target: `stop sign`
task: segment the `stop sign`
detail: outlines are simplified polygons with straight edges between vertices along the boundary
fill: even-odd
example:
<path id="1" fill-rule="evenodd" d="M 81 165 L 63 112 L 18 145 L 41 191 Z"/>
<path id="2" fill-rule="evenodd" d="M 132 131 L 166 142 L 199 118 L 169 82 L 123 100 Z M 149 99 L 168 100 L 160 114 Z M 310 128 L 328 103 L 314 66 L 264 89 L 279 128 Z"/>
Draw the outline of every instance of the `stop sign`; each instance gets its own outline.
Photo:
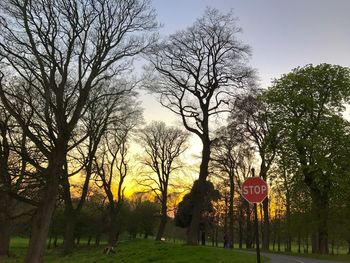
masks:
<path id="1" fill-rule="evenodd" d="M 241 189 L 241 193 L 244 198 L 250 203 L 259 203 L 261 202 L 267 197 L 268 191 L 267 183 L 262 179 L 259 177 L 250 177 L 243 182 Z"/>

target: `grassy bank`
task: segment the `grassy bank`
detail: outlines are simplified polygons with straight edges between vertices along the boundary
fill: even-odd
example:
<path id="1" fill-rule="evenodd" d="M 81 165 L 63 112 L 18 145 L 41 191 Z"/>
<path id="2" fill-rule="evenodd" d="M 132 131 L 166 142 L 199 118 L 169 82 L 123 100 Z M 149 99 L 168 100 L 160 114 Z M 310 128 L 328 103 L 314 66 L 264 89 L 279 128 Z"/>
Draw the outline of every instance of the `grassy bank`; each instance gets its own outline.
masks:
<path id="1" fill-rule="evenodd" d="M 69 256 L 62 256 L 62 250 L 58 248 L 48 250 L 45 259 L 45 263 L 55 262 L 70 263 L 98 263 L 102 262 L 119 263 L 143 263 L 147 262 L 178 263 L 227 263 L 231 262 L 240 263 L 255 263 L 255 256 L 221 248 L 203 247 L 201 246 L 195 247 L 177 244 L 161 242 L 157 242 L 150 240 L 134 240 L 122 242 L 116 247 L 116 254 L 104 255 L 102 252 L 103 246 L 98 247 L 92 246 L 81 246 L 76 249 L 73 255 Z M 11 244 L 12 252 L 16 253 L 16 257 L 0 261 L 6 263 L 23 262 L 23 258 L 26 250 L 27 243 L 25 239 L 16 238 Z"/>

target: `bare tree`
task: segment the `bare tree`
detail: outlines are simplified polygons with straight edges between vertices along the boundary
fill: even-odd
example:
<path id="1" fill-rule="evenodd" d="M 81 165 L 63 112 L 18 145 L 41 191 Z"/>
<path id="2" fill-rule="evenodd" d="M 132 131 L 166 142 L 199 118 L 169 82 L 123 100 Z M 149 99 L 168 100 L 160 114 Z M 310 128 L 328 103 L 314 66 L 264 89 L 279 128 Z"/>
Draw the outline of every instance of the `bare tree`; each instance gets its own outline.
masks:
<path id="1" fill-rule="evenodd" d="M 204 187 L 208 174 L 208 165 L 210 158 L 210 148 L 214 138 L 211 138 L 211 121 L 222 113 L 227 112 L 230 99 L 251 83 L 252 70 L 246 66 L 246 60 L 249 54 L 249 47 L 241 43 L 235 36 L 241 31 L 237 26 L 231 13 L 221 15 L 217 9 L 208 8 L 203 16 L 190 27 L 171 36 L 157 47 L 151 59 L 155 75 L 146 86 L 152 92 L 160 95 L 161 104 L 176 114 L 180 116 L 185 128 L 199 137 L 203 146 L 198 183 L 199 187 L 193 198 L 194 208 L 187 244 L 198 244 L 197 238 L 202 208 Z"/>
<path id="2" fill-rule="evenodd" d="M 125 179 L 129 172 L 129 159 L 127 155 L 129 150 L 129 139 L 133 130 L 140 122 L 140 118 L 141 114 L 140 110 L 131 99 L 125 99 L 124 102 L 123 112 L 114 121 L 105 134 L 103 141 L 96 153 L 94 159 L 95 181 L 98 186 L 103 189 L 108 201 L 108 214 L 109 218 L 108 222 L 108 248 L 107 253 L 115 247 L 120 233 L 117 220 L 124 202 Z M 114 189 L 118 189 L 115 194 Z"/>
<path id="3" fill-rule="evenodd" d="M 28 163 L 25 158 L 20 157 L 30 153 L 26 150 L 26 137 L 20 128 L 3 106 L 0 106 L 0 256 L 9 256 L 10 254 L 9 248 L 11 232 L 16 223 L 16 220 L 26 215 L 30 215 L 32 210 L 37 204 L 35 198 L 32 194 L 33 191 L 37 186 L 38 181 L 33 179 L 31 175 L 37 172 L 34 167 L 28 170 Z"/>
<path id="4" fill-rule="evenodd" d="M 143 185 L 150 188 L 161 204 L 161 219 L 156 238 L 156 240 L 161 240 L 164 233 L 168 217 L 168 209 L 167 205 L 169 190 L 169 183 L 170 177 L 173 172 L 181 167 L 181 163 L 177 163 L 180 156 L 186 149 L 186 143 L 188 139 L 188 133 L 178 128 L 172 127 L 167 127 L 164 122 L 153 122 L 141 130 L 140 138 L 140 142 L 145 149 L 145 155 L 143 163 L 152 171 L 147 174 L 145 179 L 140 183 Z"/>
<path id="5" fill-rule="evenodd" d="M 0 55 L 4 64 L 3 71 L 5 75 L 0 88 L 0 97 L 7 110 L 17 121 L 27 136 L 46 158 L 42 168 L 44 187 L 40 195 L 41 199 L 33 221 L 31 237 L 25 262 L 42 262 L 51 217 L 54 209 L 60 181 L 63 175 L 66 153 L 75 145 L 71 141 L 72 134 L 81 116 L 85 113 L 90 91 L 98 88 L 101 81 L 111 78 L 125 69 L 130 63 L 130 59 L 135 55 L 146 50 L 153 39 L 146 33 L 156 28 L 155 15 L 148 0 L 125 0 L 119 1 L 97 0 L 88 1 L 84 0 L 31 1 L 27 0 L 1 0 L 0 35 Z M 29 109 L 29 115 L 24 115 L 16 105 L 16 101 L 21 101 L 25 108 Z M 30 85 L 16 85 L 16 78 Z M 31 123 L 26 121 L 31 117 Z"/>
<path id="6" fill-rule="evenodd" d="M 8 139 L 8 135 L 10 128 L 10 116 L 1 108 L 0 115 L 0 179 L 0 257 L 3 256 L 9 255 L 10 236 L 11 222 L 11 212 L 10 210 L 12 202 L 12 199 L 9 193 L 12 191 L 12 186 L 13 186 L 11 173 L 9 168 L 10 156 L 10 144 Z"/>
<path id="7" fill-rule="evenodd" d="M 218 172 L 219 176 L 223 178 L 223 181 L 227 181 L 227 185 L 229 186 L 228 200 L 224 201 L 228 203 L 228 232 L 229 240 L 229 246 L 233 249 L 234 225 L 234 206 L 235 184 L 236 179 L 237 175 L 237 171 L 239 164 L 243 157 L 241 155 L 246 153 L 242 149 L 247 146 L 242 135 L 238 129 L 235 129 L 235 125 L 231 125 L 218 130 L 217 135 L 218 139 L 213 143 L 212 156 L 212 161 L 214 168 Z"/>
<path id="8" fill-rule="evenodd" d="M 82 134 L 86 134 L 86 139 L 69 153 L 70 160 L 67 160 L 67 166 L 62 181 L 62 196 L 65 203 L 65 217 L 66 227 L 64 239 L 64 251 L 66 254 L 71 253 L 74 245 L 74 239 L 75 227 L 79 216 L 88 194 L 90 180 L 93 173 L 93 164 L 97 149 L 103 137 L 111 126 L 116 122 L 125 117 L 119 115 L 123 114 L 126 102 L 132 103 L 132 99 L 136 94 L 133 90 L 135 83 L 130 83 L 125 80 L 113 81 L 113 83 L 103 82 L 100 89 L 92 92 L 86 113 L 78 125 L 82 128 L 82 132 L 76 135 L 77 139 L 81 139 Z M 80 172 L 83 176 L 83 183 L 80 191 L 80 198 L 75 197 L 73 202 L 71 191 L 71 184 L 69 178 Z M 77 166 L 77 162 L 81 164 L 75 169 L 71 166 Z M 74 172 L 68 173 L 69 170 Z M 75 206 L 74 202 L 78 203 Z"/>
<path id="9" fill-rule="evenodd" d="M 252 168 L 255 161 L 254 156 L 254 151 L 249 143 L 245 145 L 241 145 L 240 154 L 238 155 L 238 159 L 236 163 L 236 175 L 237 173 L 236 182 L 237 187 L 236 190 L 238 195 L 240 195 L 239 202 L 239 217 L 238 221 L 240 230 L 239 231 L 239 238 L 240 242 L 244 241 L 243 240 L 243 225 L 245 221 L 246 230 L 245 231 L 246 235 L 245 238 L 246 248 L 251 248 L 253 243 L 253 232 L 251 216 L 252 218 L 252 211 L 250 203 L 243 198 L 241 194 L 241 187 L 244 180 L 248 178 L 251 174 Z M 244 219 L 244 213 L 245 215 L 245 220 Z"/>

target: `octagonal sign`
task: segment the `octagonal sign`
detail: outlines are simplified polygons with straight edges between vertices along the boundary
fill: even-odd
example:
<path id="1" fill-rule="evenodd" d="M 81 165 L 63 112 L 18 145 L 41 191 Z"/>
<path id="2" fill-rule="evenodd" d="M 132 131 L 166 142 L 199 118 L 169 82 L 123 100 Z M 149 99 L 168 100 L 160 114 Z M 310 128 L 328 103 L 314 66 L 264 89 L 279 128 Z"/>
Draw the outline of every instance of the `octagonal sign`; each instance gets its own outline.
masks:
<path id="1" fill-rule="evenodd" d="M 264 180 L 259 177 L 250 177 L 245 180 L 242 185 L 241 189 L 241 193 L 244 198 L 250 203 L 261 203 L 267 196 L 268 192 L 268 188 L 267 184 Z"/>

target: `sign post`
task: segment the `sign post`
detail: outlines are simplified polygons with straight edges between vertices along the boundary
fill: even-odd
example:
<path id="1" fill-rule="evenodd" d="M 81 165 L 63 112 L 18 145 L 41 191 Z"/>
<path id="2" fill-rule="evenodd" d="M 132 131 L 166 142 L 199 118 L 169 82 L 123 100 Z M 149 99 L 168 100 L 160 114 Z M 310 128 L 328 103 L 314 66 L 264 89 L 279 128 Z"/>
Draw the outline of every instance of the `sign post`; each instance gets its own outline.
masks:
<path id="1" fill-rule="evenodd" d="M 241 193 L 244 198 L 250 203 L 254 204 L 255 227 L 256 246 L 257 258 L 257 263 L 261 263 L 260 256 L 259 237 L 258 222 L 257 207 L 257 203 L 260 203 L 267 197 L 268 191 L 267 183 L 261 178 L 259 177 L 255 177 L 255 170 L 256 169 L 252 168 L 252 177 L 246 179 L 243 183 L 241 189 Z"/>
<path id="2" fill-rule="evenodd" d="M 257 261 L 257 263 L 261 263 L 260 255 L 259 238 L 258 220 L 257 207 L 257 203 L 254 203 L 254 207 L 255 223 L 255 228 L 256 244 Z"/>

